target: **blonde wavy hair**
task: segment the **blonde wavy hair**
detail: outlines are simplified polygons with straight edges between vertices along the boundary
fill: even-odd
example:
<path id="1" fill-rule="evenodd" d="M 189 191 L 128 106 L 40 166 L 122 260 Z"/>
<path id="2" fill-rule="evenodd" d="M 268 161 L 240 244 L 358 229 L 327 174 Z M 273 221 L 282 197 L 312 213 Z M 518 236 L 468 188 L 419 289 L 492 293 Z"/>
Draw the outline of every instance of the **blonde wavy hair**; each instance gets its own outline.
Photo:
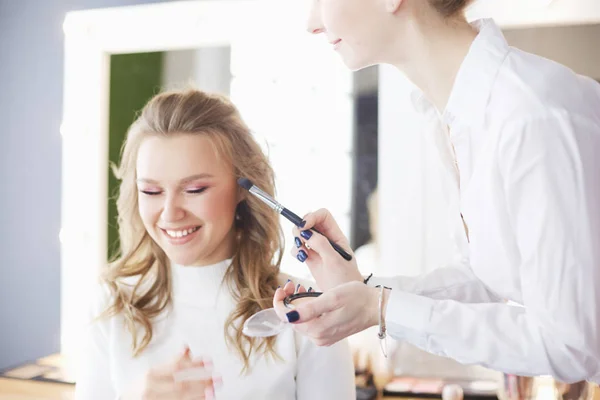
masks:
<path id="1" fill-rule="evenodd" d="M 117 258 L 110 263 L 101 277 L 110 289 L 112 302 L 102 316 L 122 315 L 133 338 L 133 353 L 136 357 L 149 345 L 153 335 L 152 321 L 169 307 L 172 297 L 171 267 L 166 255 L 145 230 L 138 208 L 138 193 L 136 181 L 136 164 L 138 150 L 142 141 L 149 136 L 167 137 L 180 134 L 200 135 L 210 138 L 218 155 L 233 164 L 236 178 L 246 177 L 269 194 L 274 195 L 274 173 L 267 158 L 243 121 L 236 107 L 225 97 L 191 89 L 160 93 L 149 101 L 129 129 L 123 146 L 120 166 L 113 171 L 121 182 L 117 201 L 120 248 Z M 224 329 L 228 345 L 234 346 L 244 363 L 244 370 L 248 369 L 251 354 L 256 351 L 277 356 L 274 350 L 275 338 L 255 339 L 242 335 L 241 326 L 255 312 L 272 306 L 283 249 L 283 236 L 276 213 L 253 196 L 246 196 L 237 206 L 234 226 L 236 241 L 232 262 L 223 279 L 236 301 L 236 307 L 226 320 Z M 126 284 L 127 278 L 134 278 L 134 284 Z"/>

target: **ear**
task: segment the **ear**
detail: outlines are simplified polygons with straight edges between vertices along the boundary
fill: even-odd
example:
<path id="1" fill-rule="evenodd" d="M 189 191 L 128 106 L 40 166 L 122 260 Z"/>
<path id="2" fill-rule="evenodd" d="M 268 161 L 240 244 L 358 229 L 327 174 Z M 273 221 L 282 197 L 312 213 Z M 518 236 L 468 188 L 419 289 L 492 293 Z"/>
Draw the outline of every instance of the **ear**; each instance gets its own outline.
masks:
<path id="1" fill-rule="evenodd" d="M 393 14 L 397 12 L 403 2 L 403 0 L 384 0 L 385 4 L 386 11 L 389 13 Z"/>
<path id="2" fill-rule="evenodd" d="M 247 195 L 248 193 L 246 189 L 239 187 L 238 186 L 237 195 L 237 205 L 243 201 L 247 199 Z"/>

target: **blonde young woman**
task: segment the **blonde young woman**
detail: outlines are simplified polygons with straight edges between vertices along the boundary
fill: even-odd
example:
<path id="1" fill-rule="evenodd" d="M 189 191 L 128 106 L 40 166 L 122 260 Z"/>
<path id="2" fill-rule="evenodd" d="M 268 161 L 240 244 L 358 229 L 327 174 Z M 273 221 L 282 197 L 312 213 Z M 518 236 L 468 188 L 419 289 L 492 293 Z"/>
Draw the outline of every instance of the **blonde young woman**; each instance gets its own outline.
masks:
<path id="1" fill-rule="evenodd" d="M 327 348 L 319 348 L 290 329 L 276 337 L 254 340 L 241 333 L 242 323 L 257 311 L 271 306 L 271 300 L 278 286 L 292 286 L 278 268 L 283 247 L 278 215 L 237 186 L 237 177 L 246 177 L 268 192 L 274 193 L 274 174 L 266 158 L 234 106 L 225 98 L 194 90 L 160 93 L 147 104 L 128 132 L 118 173 L 121 183 L 118 203 L 121 255 L 104 270 L 100 292 L 92 316 L 97 317 L 90 326 L 76 387 L 77 399 L 209 399 L 351 399 L 355 397 L 354 376 L 350 353 L 346 342 Z M 178 374 L 196 368 L 210 370 L 210 377 L 181 381 Z"/>

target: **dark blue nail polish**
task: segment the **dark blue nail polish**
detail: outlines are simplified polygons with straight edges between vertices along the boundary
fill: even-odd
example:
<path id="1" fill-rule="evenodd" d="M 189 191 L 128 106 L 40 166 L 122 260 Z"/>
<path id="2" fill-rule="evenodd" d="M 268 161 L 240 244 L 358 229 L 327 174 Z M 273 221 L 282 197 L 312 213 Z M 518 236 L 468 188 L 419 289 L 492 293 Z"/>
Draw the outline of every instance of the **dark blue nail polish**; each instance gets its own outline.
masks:
<path id="1" fill-rule="evenodd" d="M 308 230 L 301 231 L 301 235 L 304 239 L 308 240 L 310 239 L 312 235 L 312 231 Z"/>
<path id="2" fill-rule="evenodd" d="M 303 220 L 300 224 L 299 227 L 302 228 L 306 225 L 306 221 Z"/>
<path id="3" fill-rule="evenodd" d="M 308 257 L 306 253 L 302 250 L 300 250 L 297 255 L 297 258 L 300 262 L 304 262 Z"/>
<path id="4" fill-rule="evenodd" d="M 302 245 L 302 241 L 297 237 L 294 238 L 297 249 L 298 247 L 299 249 Z"/>
<path id="5" fill-rule="evenodd" d="M 282 286 L 278 286 L 277 289 L 280 289 L 281 287 Z"/>
<path id="6" fill-rule="evenodd" d="M 286 283 L 292 282 L 291 281 L 289 278 Z"/>
<path id="7" fill-rule="evenodd" d="M 299 289 L 301 285 L 299 284 L 297 284 L 295 291 L 295 293 L 298 293 Z"/>
<path id="8" fill-rule="evenodd" d="M 295 310 L 293 310 L 286 314 L 286 316 L 288 320 L 288 322 L 293 323 L 299 320 L 300 317 L 298 312 Z"/>
<path id="9" fill-rule="evenodd" d="M 307 292 L 311 292 L 313 290 L 312 287 L 309 287 L 307 291 Z"/>

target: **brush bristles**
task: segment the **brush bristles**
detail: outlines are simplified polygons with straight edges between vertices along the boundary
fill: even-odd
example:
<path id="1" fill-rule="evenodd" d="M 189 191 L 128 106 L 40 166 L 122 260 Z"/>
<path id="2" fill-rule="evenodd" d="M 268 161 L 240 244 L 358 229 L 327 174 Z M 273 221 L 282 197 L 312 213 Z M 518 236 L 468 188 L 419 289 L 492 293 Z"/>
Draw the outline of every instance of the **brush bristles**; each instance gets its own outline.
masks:
<path id="1" fill-rule="evenodd" d="M 247 190 L 250 190 L 253 185 L 253 184 L 249 179 L 245 178 L 239 178 L 237 182 L 240 186 Z"/>

